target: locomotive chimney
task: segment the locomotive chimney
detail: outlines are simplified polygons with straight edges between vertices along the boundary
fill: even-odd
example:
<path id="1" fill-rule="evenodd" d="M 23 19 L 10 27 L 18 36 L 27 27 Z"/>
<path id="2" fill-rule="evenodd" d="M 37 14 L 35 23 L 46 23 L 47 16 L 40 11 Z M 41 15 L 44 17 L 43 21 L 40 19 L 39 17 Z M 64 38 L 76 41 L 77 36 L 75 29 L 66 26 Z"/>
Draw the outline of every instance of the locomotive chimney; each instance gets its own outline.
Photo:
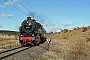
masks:
<path id="1" fill-rule="evenodd" d="M 31 20 L 31 17 L 27 17 L 27 20 Z"/>

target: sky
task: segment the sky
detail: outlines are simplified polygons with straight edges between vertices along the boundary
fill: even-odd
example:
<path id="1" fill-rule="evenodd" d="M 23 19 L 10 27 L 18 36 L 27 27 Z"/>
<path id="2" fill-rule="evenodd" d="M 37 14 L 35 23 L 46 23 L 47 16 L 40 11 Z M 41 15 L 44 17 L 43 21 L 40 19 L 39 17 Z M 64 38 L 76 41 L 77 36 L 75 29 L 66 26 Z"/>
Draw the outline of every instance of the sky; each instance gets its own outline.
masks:
<path id="1" fill-rule="evenodd" d="M 50 31 L 56 32 L 61 30 L 62 29 L 72 29 L 77 27 L 90 26 L 90 0 L 1 0 L 0 3 L 0 30 L 4 30 L 17 31 L 19 30 L 19 26 L 21 25 L 22 21 L 23 21 L 28 17 L 26 16 L 31 16 L 33 19 L 32 14 L 34 14 L 34 19 L 39 22 L 43 25 L 47 32 L 52 32 Z"/>

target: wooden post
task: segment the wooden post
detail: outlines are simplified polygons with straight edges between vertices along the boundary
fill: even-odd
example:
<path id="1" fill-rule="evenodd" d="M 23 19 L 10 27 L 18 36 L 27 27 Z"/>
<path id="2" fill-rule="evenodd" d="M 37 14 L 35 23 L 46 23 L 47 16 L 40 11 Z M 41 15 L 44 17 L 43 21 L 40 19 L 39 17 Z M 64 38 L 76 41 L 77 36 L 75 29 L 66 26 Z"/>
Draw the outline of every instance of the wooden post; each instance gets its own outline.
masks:
<path id="1" fill-rule="evenodd" d="M 48 52 L 49 50 L 49 42 L 48 44 Z"/>

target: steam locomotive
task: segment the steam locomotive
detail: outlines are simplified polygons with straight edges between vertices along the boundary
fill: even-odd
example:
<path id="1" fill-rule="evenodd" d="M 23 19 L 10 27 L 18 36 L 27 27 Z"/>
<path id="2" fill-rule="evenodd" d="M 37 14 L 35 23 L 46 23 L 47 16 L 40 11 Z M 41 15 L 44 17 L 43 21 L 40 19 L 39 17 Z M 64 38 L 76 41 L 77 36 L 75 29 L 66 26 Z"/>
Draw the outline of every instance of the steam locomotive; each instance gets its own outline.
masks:
<path id="1" fill-rule="evenodd" d="M 40 23 L 36 22 L 36 20 L 30 18 L 32 17 L 27 17 L 27 19 L 23 21 L 20 27 L 19 26 L 20 37 L 19 35 L 19 40 L 21 44 L 21 45 L 25 46 L 30 45 L 34 46 L 35 45 L 39 45 L 39 44 L 44 42 L 46 39 L 46 32 L 42 25 Z"/>

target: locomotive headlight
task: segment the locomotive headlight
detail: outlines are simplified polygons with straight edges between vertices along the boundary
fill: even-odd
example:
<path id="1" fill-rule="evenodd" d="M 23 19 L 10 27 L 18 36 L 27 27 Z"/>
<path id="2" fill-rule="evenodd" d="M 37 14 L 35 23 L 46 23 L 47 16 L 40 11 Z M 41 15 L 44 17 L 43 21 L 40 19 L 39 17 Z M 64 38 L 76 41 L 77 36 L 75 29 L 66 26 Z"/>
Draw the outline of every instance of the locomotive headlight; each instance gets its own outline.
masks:
<path id="1" fill-rule="evenodd" d="M 32 41 L 34 41 L 34 38 L 32 38 Z"/>
<path id="2" fill-rule="evenodd" d="M 23 36 L 22 34 L 21 36 Z"/>
<path id="3" fill-rule="evenodd" d="M 28 23 L 28 22 L 27 21 L 27 23 Z"/>

